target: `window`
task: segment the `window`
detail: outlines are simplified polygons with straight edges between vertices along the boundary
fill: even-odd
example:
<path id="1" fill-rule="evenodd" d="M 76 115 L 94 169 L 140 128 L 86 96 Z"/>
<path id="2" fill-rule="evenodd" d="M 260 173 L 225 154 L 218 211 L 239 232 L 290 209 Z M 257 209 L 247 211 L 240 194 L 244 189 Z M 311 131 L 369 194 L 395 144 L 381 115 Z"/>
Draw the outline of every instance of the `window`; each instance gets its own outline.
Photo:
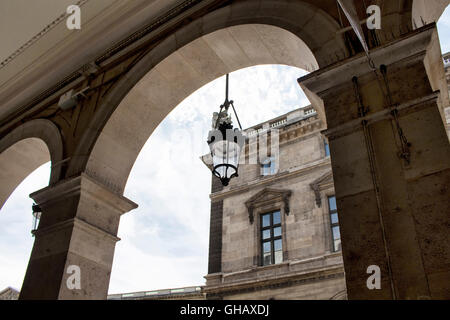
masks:
<path id="1" fill-rule="evenodd" d="M 327 140 L 324 140 L 325 156 L 328 157 L 330 156 L 330 150 L 329 145 Z"/>
<path id="2" fill-rule="evenodd" d="M 282 240 L 281 213 L 279 210 L 274 212 L 261 215 L 261 239 L 262 261 L 263 266 L 280 263 L 283 261 Z"/>
<path id="3" fill-rule="evenodd" d="M 276 174 L 278 170 L 277 169 L 276 162 L 274 157 L 270 157 L 263 161 L 261 165 L 261 175 L 264 176 L 274 175 Z"/>
<path id="4" fill-rule="evenodd" d="M 336 203 L 336 197 L 334 196 L 330 196 L 332 197 L 328 197 L 331 227 L 333 243 L 333 250 L 334 252 L 342 250 L 341 249 L 341 241 L 339 225 L 338 215 Z"/>

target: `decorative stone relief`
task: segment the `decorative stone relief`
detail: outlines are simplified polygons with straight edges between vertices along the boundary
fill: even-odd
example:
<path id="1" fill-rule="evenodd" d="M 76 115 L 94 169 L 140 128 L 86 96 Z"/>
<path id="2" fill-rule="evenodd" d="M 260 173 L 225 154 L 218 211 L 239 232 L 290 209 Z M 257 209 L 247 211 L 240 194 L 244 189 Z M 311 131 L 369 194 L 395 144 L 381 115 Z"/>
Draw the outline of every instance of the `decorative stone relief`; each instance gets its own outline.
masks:
<path id="1" fill-rule="evenodd" d="M 283 190 L 277 189 L 265 188 L 249 199 L 245 204 L 248 210 L 249 218 L 250 223 L 253 224 L 254 220 L 254 212 L 255 208 L 260 207 L 276 202 L 280 202 L 284 204 L 284 211 L 287 216 L 290 212 L 290 199 L 292 192 L 291 190 Z"/>

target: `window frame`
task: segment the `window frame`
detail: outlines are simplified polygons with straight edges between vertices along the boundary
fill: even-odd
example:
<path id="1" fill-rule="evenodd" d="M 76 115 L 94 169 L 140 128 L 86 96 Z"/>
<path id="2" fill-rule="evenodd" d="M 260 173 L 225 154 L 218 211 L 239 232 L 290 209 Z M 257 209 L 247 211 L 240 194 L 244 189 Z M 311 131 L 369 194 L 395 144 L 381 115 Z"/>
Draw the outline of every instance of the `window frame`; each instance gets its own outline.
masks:
<path id="1" fill-rule="evenodd" d="M 264 177 L 277 175 L 276 174 L 278 173 L 275 166 L 275 157 L 272 156 L 268 157 L 263 161 L 261 161 L 260 166 L 260 175 Z M 267 169 L 267 173 L 266 171 Z"/>
<path id="2" fill-rule="evenodd" d="M 260 217 L 259 239 L 261 251 L 260 252 L 261 256 L 260 263 L 261 266 L 267 266 L 279 264 L 284 261 L 284 254 L 283 231 L 282 210 L 277 209 L 267 212 L 262 213 L 259 215 Z M 268 242 L 270 243 L 271 252 L 270 250 L 271 263 L 265 265 L 264 253 L 265 255 L 264 248 L 264 244 Z M 269 226 L 263 227 L 263 217 L 269 215 L 270 215 L 270 222 Z M 274 214 L 278 212 L 280 215 L 280 222 L 274 225 Z M 275 261 L 275 253 L 279 251 L 281 252 L 281 261 L 277 263 Z M 281 250 L 275 250 L 275 241 L 281 240 Z M 270 237 L 265 239 L 263 237 L 263 232 L 270 229 Z M 279 236 L 275 236 L 273 231 L 277 228 L 281 228 L 281 232 Z"/>
<path id="3" fill-rule="evenodd" d="M 328 213 L 330 224 L 331 235 L 332 245 L 332 252 L 340 252 L 342 249 L 342 242 L 340 232 L 339 218 L 337 206 L 337 200 L 335 195 L 329 195 L 328 197 L 327 195 Z M 336 228 L 334 227 L 338 227 L 339 233 L 339 238 L 337 239 L 334 238 L 333 228 Z M 334 198 L 336 203 L 336 209 L 331 209 L 330 200 L 332 198 Z M 338 218 L 337 222 L 333 223 L 332 218 L 332 214 L 336 214 Z M 335 243 L 336 239 L 340 241 L 340 247 L 341 248 L 337 249 Z"/>
<path id="4" fill-rule="evenodd" d="M 322 140 L 324 141 L 324 151 L 325 157 L 329 157 L 331 156 L 331 152 L 328 140 L 326 139 Z"/>

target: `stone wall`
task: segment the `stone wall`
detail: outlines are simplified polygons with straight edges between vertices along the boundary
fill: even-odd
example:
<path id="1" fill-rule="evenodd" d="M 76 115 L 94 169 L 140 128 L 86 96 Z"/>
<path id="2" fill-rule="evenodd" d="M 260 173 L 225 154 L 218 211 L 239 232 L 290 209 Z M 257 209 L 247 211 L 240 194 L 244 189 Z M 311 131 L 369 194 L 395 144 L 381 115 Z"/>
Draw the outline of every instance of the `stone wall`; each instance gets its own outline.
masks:
<path id="1" fill-rule="evenodd" d="M 0 292 L 0 300 L 18 300 L 19 294 L 19 292 L 12 288 L 9 287 Z"/>

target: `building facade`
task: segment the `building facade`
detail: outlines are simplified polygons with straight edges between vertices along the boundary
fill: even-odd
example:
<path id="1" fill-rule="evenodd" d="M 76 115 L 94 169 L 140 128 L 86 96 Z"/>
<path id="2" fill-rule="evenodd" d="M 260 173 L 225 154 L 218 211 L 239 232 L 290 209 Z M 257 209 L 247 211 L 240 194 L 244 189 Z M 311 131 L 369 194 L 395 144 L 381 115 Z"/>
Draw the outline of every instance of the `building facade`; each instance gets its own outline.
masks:
<path id="1" fill-rule="evenodd" d="M 223 187 L 219 179 L 212 177 L 209 275 L 205 276 L 206 282 L 204 286 L 109 295 L 108 300 L 165 300 L 178 299 L 189 300 L 222 299 L 238 300 L 267 299 L 347 299 L 340 238 L 339 221 L 335 195 L 328 142 L 321 132 L 325 127 L 313 107 L 309 106 L 294 111 L 245 130 L 246 141 L 245 158 L 239 168 L 239 177 L 232 179 L 228 187 Z M 268 142 L 267 151 L 260 153 L 264 141 Z"/>
<path id="2" fill-rule="evenodd" d="M 449 96 L 450 94 L 450 52 L 449 52 L 445 54 L 444 53 L 443 58 L 445 73 L 446 81 L 447 81 Z M 450 139 L 450 106 L 446 106 L 448 107 L 444 109 L 446 121 L 446 127 L 447 133 Z"/>
<path id="3" fill-rule="evenodd" d="M 157 290 L 138 292 L 118 294 L 114 294 L 108 295 L 107 299 L 110 300 L 205 300 L 205 296 L 202 290 L 202 286 L 196 286 L 192 287 L 188 287 L 172 289 Z"/>
<path id="4" fill-rule="evenodd" d="M 9 287 L 8 287 L 1 291 L 0 292 L 0 300 L 17 300 L 19 296 L 19 291 L 16 290 L 16 289 Z"/>
<path id="5" fill-rule="evenodd" d="M 223 187 L 219 179 L 213 176 L 211 199 L 211 222 L 209 272 L 204 292 L 209 299 L 346 299 L 346 290 L 340 240 L 339 224 L 328 143 L 321 133 L 325 126 L 311 106 L 287 114 L 246 130 L 247 141 L 245 153 L 246 161 L 239 168 L 239 177 L 232 179 L 228 187 Z M 268 149 L 264 152 L 263 141 L 267 141 Z M 249 159 L 257 159 L 256 163 Z"/>

